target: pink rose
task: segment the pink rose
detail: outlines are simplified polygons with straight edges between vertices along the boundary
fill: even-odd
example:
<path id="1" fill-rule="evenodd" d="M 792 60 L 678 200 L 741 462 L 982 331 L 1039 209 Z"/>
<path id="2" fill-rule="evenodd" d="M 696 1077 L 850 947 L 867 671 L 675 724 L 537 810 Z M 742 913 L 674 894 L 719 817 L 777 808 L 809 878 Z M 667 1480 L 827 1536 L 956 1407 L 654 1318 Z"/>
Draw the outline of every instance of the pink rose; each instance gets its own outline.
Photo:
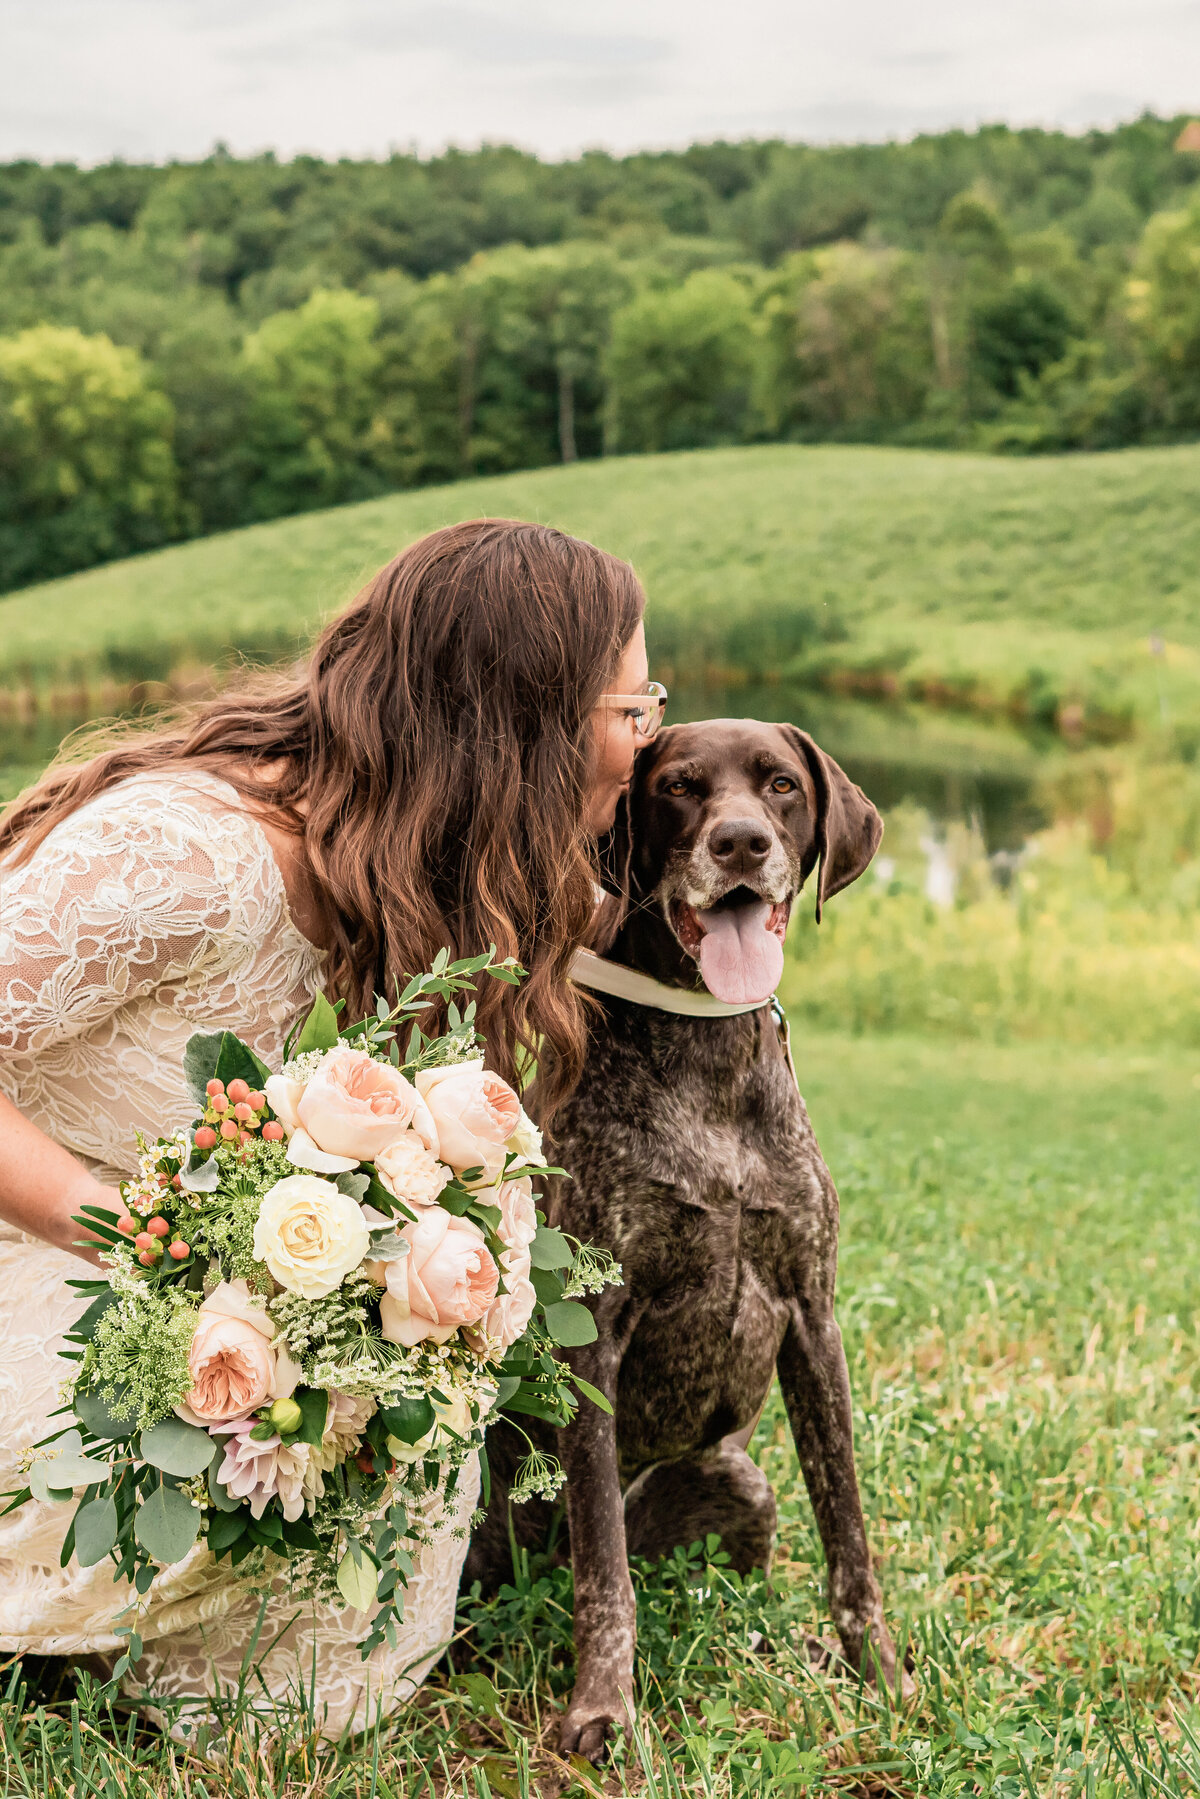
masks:
<path id="1" fill-rule="evenodd" d="M 484 1317 L 468 1334 L 473 1346 L 482 1354 L 489 1356 L 501 1354 L 520 1338 L 527 1327 L 536 1302 L 536 1294 L 530 1278 L 531 1266 L 530 1245 L 538 1227 L 530 1179 L 504 1182 L 497 1195 L 501 1218 L 498 1234 L 506 1246 L 499 1260 L 506 1291 L 497 1295 Z"/>
<path id="2" fill-rule="evenodd" d="M 376 1169 L 381 1183 L 394 1197 L 412 1207 L 422 1207 L 434 1204 L 451 1177 L 450 1170 L 435 1157 L 414 1131 L 409 1131 L 376 1157 Z"/>
<path id="3" fill-rule="evenodd" d="M 408 1254 L 384 1263 L 386 1290 L 379 1301 L 383 1339 L 411 1347 L 425 1340 L 444 1342 L 461 1326 L 473 1324 L 485 1314 L 496 1296 L 499 1272 L 478 1226 L 435 1205 L 398 1233 L 408 1245 Z"/>
<path id="4" fill-rule="evenodd" d="M 278 1358 L 271 1345 L 275 1329 L 264 1308 L 252 1301 L 246 1281 L 240 1280 L 221 1283 L 199 1308 L 188 1361 L 192 1384 L 181 1409 L 195 1421 L 208 1424 L 241 1418 L 261 1407 L 268 1399 L 290 1396 L 301 1372 L 284 1350 Z"/>
<path id="5" fill-rule="evenodd" d="M 437 1154 L 437 1133 L 428 1109 L 414 1086 L 392 1065 L 375 1060 L 366 1052 L 342 1046 L 329 1052 L 295 1104 L 295 1115 L 303 1132 L 327 1156 L 371 1162 L 411 1128 L 427 1149 Z"/>
<path id="6" fill-rule="evenodd" d="M 517 1095 L 500 1077 L 485 1069 L 481 1059 L 417 1073 L 416 1087 L 431 1113 L 438 1135 L 437 1155 L 457 1173 L 476 1167 L 482 1167 L 481 1184 L 492 1185 L 504 1171 L 507 1141 L 518 1128 L 522 1113 Z"/>

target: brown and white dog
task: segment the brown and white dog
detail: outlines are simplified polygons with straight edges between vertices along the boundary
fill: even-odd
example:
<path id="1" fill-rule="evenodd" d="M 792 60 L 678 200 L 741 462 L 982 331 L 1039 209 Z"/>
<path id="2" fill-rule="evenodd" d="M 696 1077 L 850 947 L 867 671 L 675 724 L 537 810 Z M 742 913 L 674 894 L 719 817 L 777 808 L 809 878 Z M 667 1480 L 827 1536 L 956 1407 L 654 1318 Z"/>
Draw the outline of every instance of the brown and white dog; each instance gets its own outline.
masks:
<path id="1" fill-rule="evenodd" d="M 627 1556 L 657 1556 L 717 1532 L 738 1571 L 768 1566 L 777 1525 L 774 1494 L 745 1449 L 777 1372 L 828 1564 L 831 1611 L 848 1664 L 893 1684 L 897 1669 L 868 1547 L 854 1467 L 849 1379 L 834 1307 L 839 1208 L 769 1003 L 782 971 L 784 931 L 800 887 L 817 868 L 816 909 L 865 871 L 882 836 L 876 809 L 810 737 L 791 726 L 722 720 L 668 728 L 641 754 L 628 804 L 628 893 L 607 956 L 679 993 L 704 992 L 754 1008 L 735 1016 L 689 1017 L 610 996 L 596 1009 L 585 1076 L 552 1125 L 554 1157 L 574 1175 L 550 1196 L 551 1222 L 612 1252 L 625 1280 L 592 1301 L 598 1340 L 567 1355 L 578 1374 L 608 1395 L 613 1417 L 586 1401 L 564 1433 L 545 1432 L 567 1468 L 567 1515 L 575 1584 L 576 1687 L 560 1733 L 561 1748 L 595 1758 L 632 1697 L 636 1612 Z M 521 1545 L 544 1544 L 551 1515 L 543 1504 L 508 1508 L 507 1483 L 525 1445 L 501 1419 L 489 1434 L 492 1504 L 473 1540 L 465 1576 L 490 1592 L 512 1575 L 510 1526 Z"/>

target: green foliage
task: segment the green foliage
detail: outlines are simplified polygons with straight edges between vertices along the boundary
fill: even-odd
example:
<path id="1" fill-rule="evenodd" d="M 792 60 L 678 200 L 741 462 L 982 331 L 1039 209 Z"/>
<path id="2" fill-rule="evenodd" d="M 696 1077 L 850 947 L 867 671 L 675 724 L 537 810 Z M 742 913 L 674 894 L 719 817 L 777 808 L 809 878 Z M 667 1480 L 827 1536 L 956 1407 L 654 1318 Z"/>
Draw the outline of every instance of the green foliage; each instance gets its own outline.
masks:
<path id="1" fill-rule="evenodd" d="M 1165 425 L 1190 431 L 1200 427 L 1200 198 L 1194 198 L 1185 210 L 1157 215 L 1146 228 L 1127 290 L 1129 318 L 1154 380 L 1156 410 Z"/>
<path id="2" fill-rule="evenodd" d="M 868 249 L 849 243 L 791 258 L 780 270 L 765 306 L 766 350 L 759 371 L 759 405 L 772 436 L 820 435 L 871 436 L 908 422 L 921 415 L 934 377 L 929 298 L 914 257 L 893 251 Z"/>
<path id="3" fill-rule="evenodd" d="M 596 456 L 606 449 L 690 448 L 765 435 L 873 439 L 1031 451 L 1109 445 L 1192 431 L 1200 414 L 1190 367 L 1194 281 L 1189 276 L 1200 156 L 1174 149 L 1182 120 L 1143 119 L 1082 137 L 993 127 L 880 145 L 717 144 L 618 159 L 599 152 L 552 165 L 507 147 L 365 163 L 213 157 L 160 169 L 0 166 L 0 345 L 42 325 L 84 333 L 92 361 L 134 351 L 146 398 L 126 407 L 135 439 L 159 443 L 154 471 L 137 463 L 126 487 L 112 472 L 112 424 L 90 414 L 72 422 L 67 487 L 5 489 L 0 431 L 0 587 L 162 542 L 409 486 Z"/>
<path id="4" fill-rule="evenodd" d="M 115 346 L 106 336 L 88 338 L 75 329 L 39 324 L 0 342 L 0 585 L 13 586 L 159 543 L 174 533 L 178 515 L 177 484 L 171 445 L 172 412 L 168 400 L 152 386 L 147 368 L 133 351 Z"/>
<path id="5" fill-rule="evenodd" d="M 133 1299 L 120 1300 L 101 1317 L 81 1368 L 83 1383 L 100 1394 L 115 1420 L 136 1419 L 138 1429 L 145 1430 L 172 1416 L 174 1407 L 192 1385 L 187 1360 L 194 1329 L 195 1309 L 182 1289 L 145 1284 Z"/>
<path id="6" fill-rule="evenodd" d="M 246 339 L 243 353 L 251 378 L 250 445 L 257 466 L 251 508 L 259 518 L 332 505 L 378 491 L 381 485 L 368 454 L 379 359 L 375 336 L 380 310 L 372 299 L 345 291 L 317 291 L 298 310 L 274 314 Z"/>
<path id="7" fill-rule="evenodd" d="M 754 356 L 752 292 L 747 282 L 721 270 L 698 270 L 677 288 L 648 290 L 633 299 L 614 315 L 608 365 L 609 387 L 609 448 L 644 452 L 737 441 L 745 435 Z"/>

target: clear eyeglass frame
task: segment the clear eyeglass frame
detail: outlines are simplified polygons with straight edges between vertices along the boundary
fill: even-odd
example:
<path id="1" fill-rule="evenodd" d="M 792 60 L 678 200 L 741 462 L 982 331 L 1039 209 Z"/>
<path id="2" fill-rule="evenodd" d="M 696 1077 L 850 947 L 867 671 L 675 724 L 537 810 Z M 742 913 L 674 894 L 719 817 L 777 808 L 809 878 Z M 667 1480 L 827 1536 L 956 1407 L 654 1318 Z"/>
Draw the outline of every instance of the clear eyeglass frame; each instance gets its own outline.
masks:
<path id="1" fill-rule="evenodd" d="M 668 698 L 667 688 L 658 682 L 650 681 L 643 692 L 636 694 L 603 694 L 599 703 L 609 711 L 624 712 L 629 716 L 639 739 L 648 742 L 656 735 L 663 721 Z"/>

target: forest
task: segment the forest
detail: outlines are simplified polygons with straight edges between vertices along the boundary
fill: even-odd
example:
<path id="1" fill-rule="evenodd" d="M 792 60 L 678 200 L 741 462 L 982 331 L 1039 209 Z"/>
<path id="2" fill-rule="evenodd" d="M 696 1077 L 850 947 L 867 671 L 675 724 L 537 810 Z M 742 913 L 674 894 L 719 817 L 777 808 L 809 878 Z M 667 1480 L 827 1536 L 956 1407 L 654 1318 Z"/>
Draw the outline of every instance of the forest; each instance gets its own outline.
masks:
<path id="1" fill-rule="evenodd" d="M 431 483 L 610 455 L 772 441 L 878 442 L 1023 454 L 1174 441 L 1200 433 L 1200 122 L 1145 116 L 1112 130 L 1076 134 L 996 126 L 873 145 L 816 147 L 779 141 L 698 144 L 680 152 L 546 162 L 508 146 L 370 161 L 238 159 L 219 148 L 200 163 L 0 166 L 0 590 L 21 586 L 172 541 Z"/>

